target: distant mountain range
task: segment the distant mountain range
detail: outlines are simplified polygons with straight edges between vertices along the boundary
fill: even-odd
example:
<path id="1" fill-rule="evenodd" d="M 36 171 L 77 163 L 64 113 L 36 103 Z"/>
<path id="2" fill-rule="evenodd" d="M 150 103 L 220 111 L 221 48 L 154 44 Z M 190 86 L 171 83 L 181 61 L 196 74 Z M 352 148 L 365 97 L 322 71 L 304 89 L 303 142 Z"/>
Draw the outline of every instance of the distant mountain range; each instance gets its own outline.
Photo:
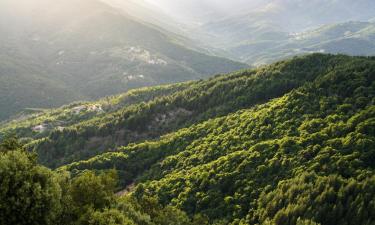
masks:
<path id="1" fill-rule="evenodd" d="M 208 0 L 203 1 L 191 0 L 172 1 L 168 0 L 155 1 L 151 0 L 91 0 L 73 1 L 23 0 L 17 1 L 5 0 L 0 2 L 0 32 L 5 35 L 0 36 L 0 119 L 4 119 L 27 108 L 45 108 L 58 106 L 77 100 L 90 100 L 122 92 L 134 88 L 205 78 L 214 74 L 227 72 L 248 67 L 248 64 L 257 66 L 293 56 L 316 52 L 327 53 L 341 53 L 351 55 L 375 55 L 375 2 L 368 0 L 349 1 L 323 0 L 302 1 L 298 0 L 272 0 L 260 1 L 234 0 L 229 2 Z"/>
<path id="2" fill-rule="evenodd" d="M 200 26 L 195 27 L 196 38 L 210 43 L 224 55 L 255 65 L 267 63 L 294 55 L 315 52 L 343 53 L 354 55 L 374 55 L 374 25 L 372 21 L 375 14 L 375 2 L 367 0 L 351 1 L 346 0 L 340 1 L 332 0 L 328 1 L 320 0 L 306 1 L 296 0 L 271 0 L 264 1 L 253 8 L 244 6 L 244 11 L 221 18 L 212 19 Z"/>
<path id="3" fill-rule="evenodd" d="M 158 4 L 153 8 L 147 2 L 152 0 L 140 1 L 149 15 L 155 15 L 156 11 L 159 18 L 171 18 L 181 25 L 177 28 L 172 26 L 160 25 L 175 32 L 192 38 L 208 51 L 221 56 L 239 60 L 254 65 L 264 64 L 295 55 L 317 52 L 340 53 L 354 55 L 374 55 L 373 42 L 374 31 L 373 27 L 375 11 L 375 2 L 367 0 L 352 1 L 346 0 L 339 1 L 331 0 L 314 0 L 310 1 L 300 0 L 276 0 L 254 1 L 241 0 L 225 1 L 216 1 L 206 0 L 202 1 L 190 0 L 173 1 L 169 0 L 153 1 Z M 122 6 L 116 5 L 128 12 L 131 7 L 125 6 L 129 1 L 104 0 L 108 2 L 122 2 Z M 148 17 L 143 17 L 146 21 Z"/>
<path id="4" fill-rule="evenodd" d="M 375 1 L 371 0 L 69 0 L 0 0 L 0 224 L 41 225 L 61 224 L 72 225 L 242 225 L 246 224 L 285 225 L 375 224 Z"/>
<path id="5" fill-rule="evenodd" d="M 76 100 L 92 99 L 122 92 L 132 88 L 190 80 L 200 79 L 214 74 L 227 72 L 246 67 L 248 65 L 221 58 L 212 56 L 199 52 L 195 46 L 186 38 L 151 24 L 146 23 L 106 4 L 95 0 L 65 0 L 49 1 L 45 0 L 17 1 L 4 0 L 0 4 L 0 55 L 1 59 L 0 66 L 0 88 L 1 92 L 0 107 L 0 119 L 4 119 L 26 107 L 47 107 L 56 106 Z"/>
<path id="6" fill-rule="evenodd" d="M 255 65 L 264 64 L 296 55 L 307 54 L 315 52 L 326 53 L 337 53 L 353 55 L 375 55 L 375 23 L 367 22 L 347 22 L 330 25 L 326 25 L 319 28 L 299 33 L 289 33 L 281 32 L 269 34 L 271 38 L 268 39 L 263 36 L 256 40 L 256 39 L 242 42 L 236 45 L 231 46 L 228 50 L 231 54 L 240 57 L 241 60 Z"/>

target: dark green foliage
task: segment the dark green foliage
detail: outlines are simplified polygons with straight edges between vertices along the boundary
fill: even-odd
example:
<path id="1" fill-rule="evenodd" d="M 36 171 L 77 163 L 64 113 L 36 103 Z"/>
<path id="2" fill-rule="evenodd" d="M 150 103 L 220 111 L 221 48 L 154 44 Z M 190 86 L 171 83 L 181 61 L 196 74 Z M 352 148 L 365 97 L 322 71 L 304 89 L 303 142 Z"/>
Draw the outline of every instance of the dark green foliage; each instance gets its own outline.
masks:
<path id="1" fill-rule="evenodd" d="M 374 132 L 375 63 L 373 58 L 351 58 L 339 56 L 316 56 L 289 61 L 286 65 L 292 68 L 306 67 L 308 71 L 317 71 L 309 67 L 320 67 L 328 64 L 327 68 L 301 85 L 283 96 L 262 104 L 222 117 L 206 121 L 172 133 L 157 140 L 127 146 L 112 152 L 97 156 L 89 160 L 74 163 L 62 168 L 78 173 L 82 170 L 88 169 L 99 170 L 115 168 L 119 171 L 121 185 L 127 185 L 135 181 L 139 184 L 134 191 L 134 196 L 158 196 L 159 202 L 165 205 L 171 204 L 185 211 L 190 215 L 201 213 L 209 217 L 210 221 L 221 220 L 225 223 L 242 224 L 266 223 L 275 224 L 332 224 L 333 218 L 337 220 L 342 219 L 342 224 L 371 224 L 374 220 L 371 210 L 374 198 L 373 187 L 375 139 Z M 332 193 L 327 195 L 324 189 L 330 189 L 332 178 L 336 183 Z M 294 186 L 303 188 L 297 189 L 293 196 L 289 196 L 287 190 L 293 191 Z M 314 177 L 305 184 L 298 183 L 306 177 Z M 356 191 L 358 199 L 352 197 L 351 188 Z M 316 206 L 311 207 L 310 202 L 316 202 Z M 336 209 L 341 204 L 343 209 Z M 316 196 L 324 196 L 322 200 Z M 363 210 L 370 207 L 370 211 Z M 320 206 L 327 210 L 321 210 Z"/>
<path id="2" fill-rule="evenodd" d="M 119 197 L 115 195 L 117 180 L 117 174 L 113 170 L 97 175 L 92 172 L 88 171 L 72 179 L 67 174 L 54 172 L 37 164 L 35 156 L 18 147 L 14 147 L 0 153 L 0 224 L 39 225 L 51 225 L 55 224 L 74 225 L 165 225 L 169 224 L 198 225 L 203 218 L 192 221 L 185 213 L 172 206 L 162 207 L 155 199 L 145 198 L 138 200 L 129 196 Z M 2 146 L 7 145 L 15 140 L 5 140 Z"/>
<path id="3" fill-rule="evenodd" d="M 325 74 L 333 68 L 336 64 L 350 62 L 351 58 L 343 56 L 334 57 L 327 55 L 311 55 L 311 56 L 293 59 L 255 70 L 248 70 L 231 74 L 227 76 L 219 76 L 206 81 L 192 82 L 184 89 L 165 96 L 161 95 L 145 103 L 136 103 L 102 116 L 89 117 L 86 121 L 83 117 L 79 122 L 67 127 L 62 131 L 55 131 L 49 134 L 47 138 L 41 138 L 34 136 L 38 141 L 32 143 L 32 147 L 39 153 L 41 162 L 46 165 L 53 167 L 90 157 L 113 148 L 134 142 L 138 142 L 148 139 L 158 138 L 162 135 L 205 120 L 223 115 L 266 102 L 273 98 L 279 97 L 309 81 L 313 80 L 317 77 Z M 26 123 L 25 127 L 17 130 L 22 131 L 33 128 Z"/>
<path id="4" fill-rule="evenodd" d="M 105 173 L 98 176 L 92 172 L 85 172 L 76 177 L 71 184 L 69 192 L 73 203 L 72 207 L 74 207 L 79 211 L 83 210 L 84 212 L 87 208 L 91 208 L 95 210 L 99 209 L 103 209 L 110 206 L 112 201 L 115 199 L 113 194 L 116 188 L 117 177 L 115 173 Z"/>
<path id="5" fill-rule="evenodd" d="M 124 223 L 145 224 L 229 224 L 233 225 L 256 224 L 328 225 L 333 224 L 374 224 L 375 175 L 375 129 L 375 58 L 322 55 L 317 54 L 285 61 L 252 71 L 245 71 L 225 76 L 219 76 L 206 81 L 193 82 L 182 90 L 158 97 L 146 103 L 134 104 L 104 116 L 81 122 L 61 132 L 54 132 L 34 145 L 48 163 L 53 159 L 62 164 L 68 161 L 76 161 L 58 169 L 59 174 L 70 172 L 74 179 L 65 182 L 67 197 L 61 200 L 78 209 L 63 215 L 71 215 L 69 221 L 78 221 L 82 224 Z M 130 194 L 119 199 L 113 196 L 114 181 L 113 172 L 102 172 L 115 169 L 119 178 L 119 188 Z M 97 154 L 107 150 L 109 146 L 113 149 L 103 154 Z M 95 154 L 89 160 L 77 161 Z M 70 208 L 62 204 L 63 211 Z M 96 137 L 98 144 L 92 144 Z M 88 139 L 91 145 L 87 147 Z"/>
<path id="6" fill-rule="evenodd" d="M 192 83 L 190 82 L 176 84 L 152 87 L 133 90 L 117 96 L 106 97 L 95 102 L 78 102 L 56 109 L 48 110 L 28 109 L 33 114 L 29 115 L 22 115 L 26 118 L 20 118 L 4 124 L 0 129 L 3 134 L 16 134 L 22 137 L 21 141 L 26 143 L 33 139 L 37 139 L 45 137 L 49 135 L 60 128 L 66 128 L 94 118 L 101 118 L 108 114 L 113 113 L 125 107 L 143 102 L 147 102 L 159 97 L 171 94 L 185 89 Z M 39 132 L 32 129 L 39 125 L 45 125 L 45 130 Z M 89 108 L 94 106 L 101 108 L 94 109 Z"/>
<path id="7" fill-rule="evenodd" d="M 57 182 L 57 176 L 48 169 L 37 164 L 36 159 L 33 155 L 28 153 L 21 149 L 16 145 L 8 145 L 14 140 L 7 140 L 0 146 L 6 146 L 6 152 L 0 152 L 0 224 L 39 225 L 43 225 L 52 224 L 58 217 L 61 212 L 61 207 L 60 203 L 61 195 L 61 189 Z"/>

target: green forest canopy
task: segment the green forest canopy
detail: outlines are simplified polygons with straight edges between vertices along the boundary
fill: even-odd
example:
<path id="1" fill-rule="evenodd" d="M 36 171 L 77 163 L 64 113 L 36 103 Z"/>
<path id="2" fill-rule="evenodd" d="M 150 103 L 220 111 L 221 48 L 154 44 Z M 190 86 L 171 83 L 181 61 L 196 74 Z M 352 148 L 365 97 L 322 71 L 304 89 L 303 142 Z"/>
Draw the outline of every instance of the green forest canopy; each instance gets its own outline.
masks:
<path id="1" fill-rule="evenodd" d="M 140 211 L 150 215 L 149 211 L 142 208 L 142 199 L 156 201 L 154 206 L 164 213 L 183 216 L 178 221 L 224 224 L 375 224 L 375 176 L 374 172 L 375 150 L 375 109 L 374 105 L 375 83 L 375 58 L 338 56 L 315 54 L 277 63 L 263 68 L 216 77 L 209 80 L 190 83 L 182 89 L 150 99 L 149 103 L 135 103 L 108 114 L 83 120 L 66 130 L 50 132 L 40 139 L 36 136 L 30 135 L 31 142 L 26 142 L 38 152 L 40 161 L 48 165 L 56 166 L 64 165 L 52 173 L 69 173 L 79 181 L 94 180 L 95 174 L 101 174 L 98 179 L 108 179 L 116 174 L 119 178 L 118 190 L 130 189 L 126 196 L 136 202 Z M 108 208 L 95 211 L 99 221 L 107 221 L 100 216 L 111 215 L 111 220 L 132 219 L 121 211 L 117 203 Z M 110 136 L 119 131 L 125 132 L 118 139 L 125 139 L 123 144 L 115 139 L 104 139 L 108 144 L 94 145 L 90 140 Z M 183 108 L 176 116 L 168 113 Z M 17 132 L 20 128 L 14 123 L 11 128 Z M 176 222 L 168 222 L 164 224 L 179 224 Z M 140 135 L 134 138 L 128 134 Z M 135 224 L 144 224 L 136 220 Z"/>

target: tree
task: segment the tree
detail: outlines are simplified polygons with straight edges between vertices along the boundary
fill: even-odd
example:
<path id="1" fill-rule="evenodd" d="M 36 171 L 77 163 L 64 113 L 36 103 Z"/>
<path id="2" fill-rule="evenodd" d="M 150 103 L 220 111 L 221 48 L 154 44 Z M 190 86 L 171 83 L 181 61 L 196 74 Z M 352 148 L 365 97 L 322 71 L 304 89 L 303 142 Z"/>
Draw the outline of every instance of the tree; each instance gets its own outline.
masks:
<path id="1" fill-rule="evenodd" d="M 102 212 L 97 211 L 92 213 L 89 218 L 88 223 L 90 225 L 136 225 L 133 221 L 126 217 L 125 214 L 120 211 L 116 209 L 107 209 Z"/>
<path id="2" fill-rule="evenodd" d="M 7 152 L 19 149 L 23 148 L 22 147 L 20 143 L 19 143 L 16 137 L 10 136 L 12 137 L 6 137 L 4 141 L 0 144 L 0 152 Z"/>
<path id="3" fill-rule="evenodd" d="M 72 207 L 75 211 L 78 217 L 85 214 L 90 210 L 101 210 L 110 207 L 111 203 L 115 200 L 114 192 L 117 184 L 117 175 L 114 171 L 110 171 L 102 174 L 98 176 L 92 171 L 88 171 L 83 173 L 77 177 L 73 179 L 71 185 L 69 193 L 71 197 L 72 201 Z"/>
<path id="4" fill-rule="evenodd" d="M 38 165 L 34 155 L 19 148 L 14 139 L 5 141 L 1 145 L 1 149 L 7 150 L 0 153 L 0 224 L 37 225 L 43 225 L 52 224 L 59 215 L 61 211 L 61 190 L 57 178 L 53 172 L 46 168 Z"/>

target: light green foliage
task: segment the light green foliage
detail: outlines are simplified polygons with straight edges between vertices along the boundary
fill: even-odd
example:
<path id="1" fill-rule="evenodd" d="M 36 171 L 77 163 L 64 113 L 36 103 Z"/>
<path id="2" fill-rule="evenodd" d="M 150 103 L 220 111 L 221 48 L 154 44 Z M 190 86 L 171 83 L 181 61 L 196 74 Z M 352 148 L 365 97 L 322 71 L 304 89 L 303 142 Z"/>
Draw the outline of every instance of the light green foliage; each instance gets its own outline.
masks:
<path id="1" fill-rule="evenodd" d="M 325 177 L 314 174 L 303 174 L 298 177 L 280 182 L 274 190 L 268 193 L 262 193 L 259 199 L 259 208 L 256 213 L 259 217 L 260 221 L 264 221 L 269 219 L 275 224 L 315 224 L 304 220 L 300 221 L 300 218 L 307 218 L 311 221 L 318 221 L 322 224 L 372 224 L 375 219 L 374 208 L 375 210 L 375 204 L 373 196 L 375 196 L 375 177 L 371 177 L 359 180 L 353 179 L 346 179 L 336 175 Z"/>
<path id="2" fill-rule="evenodd" d="M 13 151 L 17 149 L 22 149 L 22 145 L 19 142 L 17 138 L 13 137 L 6 137 L 3 142 L 0 143 L 0 153 L 6 153 L 10 151 Z"/>
<path id="3" fill-rule="evenodd" d="M 106 210 L 102 212 L 96 212 L 91 215 L 90 214 L 90 218 L 88 222 L 89 225 L 136 225 L 136 224 L 127 218 L 126 218 L 124 214 L 118 210 L 114 209 L 109 209 L 111 210 Z"/>
<path id="4" fill-rule="evenodd" d="M 201 213 L 213 220 L 222 220 L 234 224 L 252 224 L 257 223 L 288 224 L 304 223 L 332 224 L 333 218 L 339 220 L 337 215 L 348 224 L 367 224 L 375 220 L 374 215 L 361 209 L 367 207 L 371 209 L 373 202 L 372 181 L 375 143 L 373 126 L 375 82 L 374 83 L 375 65 L 373 58 L 365 58 L 315 55 L 313 58 L 307 57 L 296 61 L 286 62 L 287 65 L 303 65 L 308 71 L 323 71 L 299 87 L 278 98 L 226 116 L 209 120 L 172 133 L 154 141 L 150 141 L 119 148 L 117 152 L 103 154 L 86 161 L 76 162 L 63 168 L 77 173 L 86 169 L 98 170 L 116 168 L 121 178 L 120 184 L 127 185 L 135 181 L 139 183 L 134 192 L 134 196 L 156 196 L 163 205 L 171 204 L 185 211 L 190 215 Z M 296 191 L 292 197 L 279 195 L 277 191 L 283 183 L 288 182 L 287 188 L 281 189 L 281 193 L 285 193 L 294 186 L 305 186 L 297 183 L 306 172 L 313 174 L 322 186 L 315 186 L 315 182 L 305 184 L 306 192 Z M 346 191 L 348 183 L 357 185 L 358 193 L 370 193 L 365 198 L 358 194 L 358 199 L 354 199 L 350 191 Z M 325 190 L 330 188 L 329 179 L 336 179 L 338 183 L 329 195 L 336 199 L 332 203 Z M 327 65 L 327 70 L 311 69 L 320 66 Z M 309 206 L 311 201 L 316 201 L 316 208 Z M 313 61 L 314 57 L 326 59 L 321 61 Z M 291 204 L 280 205 L 284 199 Z M 318 206 L 322 206 L 326 208 L 323 213 Z M 345 205 L 342 209 L 337 209 L 340 204 Z M 271 193 L 266 199 L 265 193 Z"/>
<path id="5" fill-rule="evenodd" d="M 314 55 L 285 61 L 255 70 L 245 70 L 225 76 L 220 76 L 204 81 L 193 82 L 185 85 L 185 89 L 156 97 L 142 103 L 136 102 L 111 113 L 92 117 L 92 119 L 83 120 L 63 130 L 55 130 L 42 136 L 30 136 L 37 140 L 30 143 L 30 148 L 34 148 L 39 154 L 42 163 L 52 167 L 87 158 L 116 147 L 149 139 L 154 139 L 163 135 L 205 120 L 223 115 L 266 102 L 270 99 L 279 97 L 315 78 L 326 73 L 334 64 L 349 62 L 353 59 L 344 56 L 336 57 L 325 55 Z M 27 126 L 16 130 L 29 130 L 33 127 Z"/>
<path id="6" fill-rule="evenodd" d="M 315 54 L 281 62 L 262 68 L 213 78 L 209 80 L 190 83 L 185 89 L 152 100 L 147 103 L 131 105 L 102 118 L 93 119 L 62 132 L 53 132 L 46 139 L 41 139 L 35 149 L 44 154 L 40 159 L 48 162 L 58 159 L 64 165 L 66 157 L 75 162 L 59 168 L 59 173 L 70 172 L 73 178 L 64 184 L 68 198 L 63 201 L 84 210 L 71 213 L 71 220 L 86 224 L 91 222 L 102 223 L 130 221 L 136 224 L 148 225 L 157 224 L 216 224 L 220 225 L 269 224 L 285 225 L 314 224 L 373 224 L 375 220 L 374 189 L 375 132 L 374 128 L 375 104 L 375 58 L 336 56 Z M 116 136 L 121 130 L 127 134 L 116 138 L 122 141 L 116 142 L 112 139 L 99 139 L 112 147 L 112 151 L 98 150 L 95 144 L 85 150 L 89 139 Z M 113 169 L 117 171 L 120 188 L 129 192 L 129 196 L 107 201 L 113 197 L 113 184 L 113 172 L 102 173 Z"/>
<path id="7" fill-rule="evenodd" d="M 106 115 L 114 113 L 122 108 L 152 100 L 158 97 L 181 91 L 188 87 L 193 82 L 187 82 L 183 83 L 145 88 L 143 88 L 129 91 L 123 94 L 104 98 L 94 102 L 77 102 L 60 108 L 48 110 L 44 110 L 30 109 L 31 114 L 30 115 L 15 119 L 4 124 L 0 128 L 0 134 L 4 135 L 9 134 L 16 134 L 22 138 L 21 141 L 27 143 L 31 140 L 45 137 L 51 134 L 54 130 L 58 130 L 60 128 L 67 128 L 92 119 L 96 119 L 104 117 Z M 40 132 L 33 130 L 33 128 L 39 125 L 45 125 L 46 129 L 44 131 Z M 95 106 L 99 108 L 90 109 L 90 107 L 95 107 Z"/>

